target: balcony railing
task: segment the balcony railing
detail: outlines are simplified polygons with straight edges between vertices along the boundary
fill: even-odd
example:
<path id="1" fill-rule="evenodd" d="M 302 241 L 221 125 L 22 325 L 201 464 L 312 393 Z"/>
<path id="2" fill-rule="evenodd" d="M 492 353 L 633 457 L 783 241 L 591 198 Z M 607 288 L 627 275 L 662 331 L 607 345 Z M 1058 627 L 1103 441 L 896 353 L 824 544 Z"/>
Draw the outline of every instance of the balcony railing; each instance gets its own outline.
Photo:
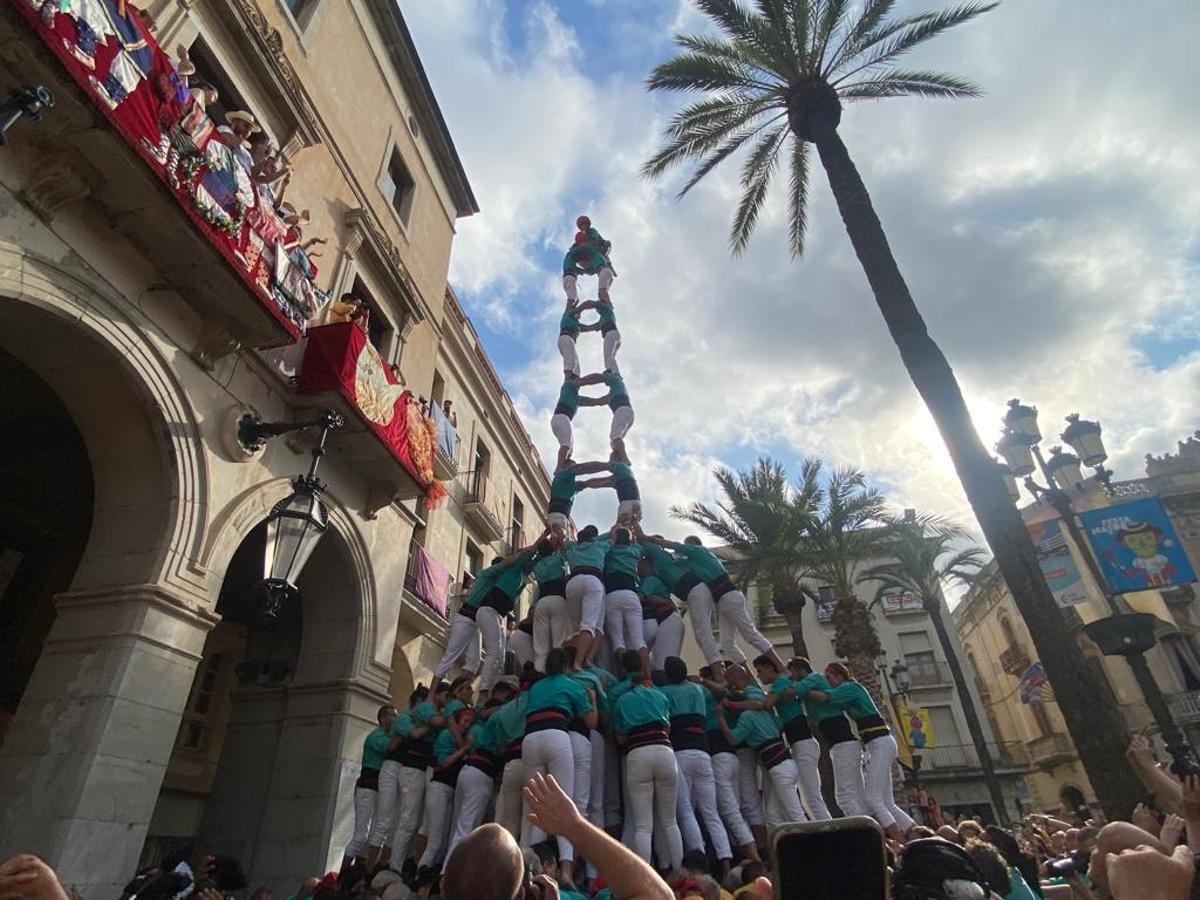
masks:
<path id="1" fill-rule="evenodd" d="M 502 520 L 496 510 L 490 494 L 490 482 L 485 471 L 477 471 L 474 476 L 465 498 L 464 512 L 469 522 L 487 542 L 500 541 L 504 535 Z"/>
<path id="2" fill-rule="evenodd" d="M 1026 742 L 1026 747 L 1033 763 L 1041 767 L 1049 768 L 1075 758 L 1077 754 L 1069 737 L 1062 733 L 1051 733 Z"/>
<path id="3" fill-rule="evenodd" d="M 1200 722 L 1200 691 L 1189 691 L 1167 696 L 1167 703 L 1173 718 L 1180 725 Z"/>
<path id="4" fill-rule="evenodd" d="M 1022 648 L 1015 645 L 1011 645 L 1000 653 L 999 659 L 1002 669 L 1008 674 L 1018 677 L 1026 671 L 1031 663 L 1028 653 Z"/>
<path id="5" fill-rule="evenodd" d="M 946 770 L 950 769 L 969 770 L 982 768 L 978 751 L 974 744 L 957 744 L 955 745 L 941 745 L 915 751 L 922 757 L 922 769 Z M 1029 754 L 1020 742 L 987 743 L 987 749 L 995 766 L 1006 767 L 1029 766 Z"/>
<path id="6" fill-rule="evenodd" d="M 242 153 L 216 127 L 204 107 L 176 81 L 175 61 L 143 26 L 134 4 L 98 4 L 116 34 L 99 34 L 79 16 L 87 4 L 8 2 L 0 19 L 0 44 L 21 44 L 20 82 L 46 85 L 55 94 L 55 109 L 39 127 L 21 123 L 22 135 L 10 134 L 11 153 L 33 153 L 37 158 L 19 192 L 43 219 L 52 219 L 67 205 L 85 198 L 115 230 L 132 242 L 156 268 L 156 283 L 180 294 L 204 324 L 191 355 L 204 366 L 241 346 L 266 347 L 295 342 L 319 302 L 311 264 L 300 248 L 285 249 L 289 232 L 271 200 L 269 187 L 254 183 Z M 113 44 L 129 48 L 113 53 Z M 37 141 L 35 151 L 25 141 Z"/>
<path id="7" fill-rule="evenodd" d="M 908 673 L 912 687 L 925 687 L 940 686 L 952 684 L 952 678 L 948 665 L 940 661 L 923 660 L 914 662 L 909 660 L 907 664 Z"/>
<path id="8" fill-rule="evenodd" d="M 457 458 L 459 438 L 456 430 L 442 410 L 437 404 L 431 404 L 431 415 L 437 431 L 437 441 L 435 449 L 434 472 L 439 481 L 453 480 L 457 476 L 458 470 Z"/>

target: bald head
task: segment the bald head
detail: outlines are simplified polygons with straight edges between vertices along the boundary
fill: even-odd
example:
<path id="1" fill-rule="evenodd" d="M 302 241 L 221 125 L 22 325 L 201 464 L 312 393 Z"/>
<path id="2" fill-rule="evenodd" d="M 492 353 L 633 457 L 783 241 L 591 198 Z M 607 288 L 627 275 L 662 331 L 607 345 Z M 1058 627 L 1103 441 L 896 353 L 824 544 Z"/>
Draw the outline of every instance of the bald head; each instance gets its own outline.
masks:
<path id="1" fill-rule="evenodd" d="M 506 829 L 495 823 L 489 823 L 478 827 L 459 843 L 448 860 L 443 877 L 442 896 L 447 900 L 512 900 L 521 886 L 524 870 L 524 863 L 520 848 Z"/>

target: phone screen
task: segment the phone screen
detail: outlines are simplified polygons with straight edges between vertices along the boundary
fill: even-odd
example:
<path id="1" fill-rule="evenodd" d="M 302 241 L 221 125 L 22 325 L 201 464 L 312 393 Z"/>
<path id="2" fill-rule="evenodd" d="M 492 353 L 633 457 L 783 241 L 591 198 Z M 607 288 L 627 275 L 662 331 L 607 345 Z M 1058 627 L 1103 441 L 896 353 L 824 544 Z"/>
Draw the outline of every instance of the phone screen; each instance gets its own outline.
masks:
<path id="1" fill-rule="evenodd" d="M 802 897 L 806 900 L 885 899 L 887 890 L 886 863 L 882 832 L 874 822 L 856 817 L 852 820 L 842 819 L 794 826 L 775 837 L 775 896 L 782 898 Z"/>

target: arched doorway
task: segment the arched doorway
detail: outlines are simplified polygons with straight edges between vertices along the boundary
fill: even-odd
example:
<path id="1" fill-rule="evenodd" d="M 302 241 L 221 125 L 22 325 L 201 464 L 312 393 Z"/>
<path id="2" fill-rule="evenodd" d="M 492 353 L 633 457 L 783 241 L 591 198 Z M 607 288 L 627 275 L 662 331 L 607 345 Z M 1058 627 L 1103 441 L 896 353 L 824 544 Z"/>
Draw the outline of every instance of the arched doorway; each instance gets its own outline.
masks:
<path id="1" fill-rule="evenodd" d="M 266 527 L 260 522 L 241 541 L 226 570 L 217 610 L 222 618 L 207 640 L 142 854 L 145 865 L 182 845 L 239 858 L 255 886 L 265 884 L 288 893 L 306 876 L 336 867 L 352 826 L 352 795 L 364 737 L 374 726 L 375 709 L 385 698 L 356 681 L 356 668 L 362 644 L 362 595 L 346 542 L 332 527 L 317 547 L 299 579 L 300 602 L 285 607 L 278 620 L 266 624 L 259 614 L 258 582 L 262 578 Z"/>
<path id="2" fill-rule="evenodd" d="M 34 370 L 0 348 L 0 472 L 5 473 L 0 483 L 0 745 L 20 702 L 54 620 L 54 595 L 70 587 L 91 530 L 94 494 L 90 461 L 82 435 L 60 398 Z"/>

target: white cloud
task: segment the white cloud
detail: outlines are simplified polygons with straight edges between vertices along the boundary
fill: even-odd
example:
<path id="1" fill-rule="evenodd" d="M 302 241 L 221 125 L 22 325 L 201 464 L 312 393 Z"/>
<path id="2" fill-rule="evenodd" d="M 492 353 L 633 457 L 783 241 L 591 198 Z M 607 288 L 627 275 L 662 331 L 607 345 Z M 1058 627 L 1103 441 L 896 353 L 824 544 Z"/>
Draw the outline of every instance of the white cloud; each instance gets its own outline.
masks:
<path id="1" fill-rule="evenodd" d="M 898 504 L 970 518 L 947 453 L 899 361 L 847 239 L 821 170 L 813 172 L 810 246 L 804 261 L 789 261 L 781 195 L 775 194 L 746 256 L 732 260 L 725 241 L 736 195 L 736 168 L 719 171 L 680 204 L 669 184 L 648 184 L 636 174 L 678 98 L 646 96 L 642 70 L 613 70 L 602 79 L 585 75 L 590 36 L 573 32 L 544 1 L 521 7 L 462 2 L 405 9 L 484 211 L 460 226 L 451 279 L 481 300 L 470 309 L 523 351 L 529 363 L 505 373 L 520 412 L 548 462 L 554 458 L 548 423 L 560 372 L 553 339 L 561 297 L 557 272 L 541 263 L 547 247 L 566 247 L 578 197 L 613 245 L 619 276 L 613 290 L 623 337 L 621 361 L 639 419 L 629 440 L 651 527 L 668 528 L 666 506 L 712 496 L 711 467 L 733 448 L 772 449 L 792 467 L 802 454 L 864 466 Z M 1171 23 L 1158 26 L 1137 5 L 1080 8 L 1014 2 L 913 54 L 913 65 L 948 68 L 981 81 L 988 96 L 963 104 L 897 101 L 848 108 L 842 129 L 871 193 L 914 297 L 955 370 L 983 439 L 994 441 L 1006 399 L 1017 395 L 1040 406 L 1048 435 L 1069 411 L 1101 419 L 1118 477 L 1137 477 L 1145 452 L 1162 452 L 1196 428 L 1200 353 L 1152 361 L 1136 350 L 1139 337 L 1200 338 L 1196 283 L 1196 209 L 1200 204 L 1200 110 L 1190 95 L 1200 69 L 1191 45 L 1200 11 L 1175 7 Z M 604 7 L 631 54 L 639 40 L 661 57 L 663 38 L 619 3 Z M 584 409 L 577 420 L 581 458 L 604 452 L 608 412 Z M 515 53 L 504 39 L 503 15 L 517 16 L 522 33 L 539 35 L 546 53 Z M 578 505 L 583 515 L 610 515 L 612 498 L 586 497 Z M 678 3 L 668 16 L 692 30 L 701 24 L 688 3 Z M 598 338 L 582 337 L 585 366 L 599 363 Z"/>

